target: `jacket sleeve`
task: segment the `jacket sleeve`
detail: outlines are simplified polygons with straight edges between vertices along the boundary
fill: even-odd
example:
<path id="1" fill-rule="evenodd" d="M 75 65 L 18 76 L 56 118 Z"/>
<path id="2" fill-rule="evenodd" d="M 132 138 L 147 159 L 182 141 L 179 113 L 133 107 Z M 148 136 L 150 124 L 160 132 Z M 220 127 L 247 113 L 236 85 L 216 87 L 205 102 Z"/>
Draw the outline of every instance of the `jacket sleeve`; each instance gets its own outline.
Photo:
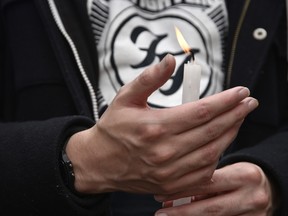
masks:
<path id="1" fill-rule="evenodd" d="M 54 50 L 54 43 L 48 34 L 49 24 L 43 23 L 41 17 L 42 13 L 37 9 L 36 1 L 0 0 L 0 171 L 0 215 L 75 215 L 107 215 L 108 194 L 102 194 L 86 196 L 75 195 L 67 189 L 61 177 L 59 159 L 61 151 L 68 137 L 76 132 L 93 126 L 95 122 L 83 115 L 89 116 L 89 112 L 84 111 L 90 107 L 84 103 L 81 82 L 77 80 L 75 90 L 69 91 L 67 86 L 72 82 L 70 77 L 69 82 L 64 82 L 62 71 L 68 71 L 71 76 L 76 69 L 71 68 L 75 64 L 66 59 L 56 59 L 60 54 Z M 79 100 L 79 108 L 73 100 Z M 38 4 L 47 5 L 46 1 Z M 62 54 L 66 49 L 60 49 Z M 71 95 L 78 96 L 72 99 Z M 72 116 L 77 113 L 80 116 Z"/>
<path id="2" fill-rule="evenodd" d="M 106 215 L 107 205 L 107 194 L 94 195 L 82 197 L 72 194 L 65 186 L 62 180 L 59 168 L 59 156 L 66 139 L 74 133 L 92 126 L 94 122 L 87 118 L 74 116 L 75 117 L 67 117 L 55 118 L 43 121 L 36 121 L 17 123 L 0 123 L 0 168 L 1 172 L 0 183 L 0 211 L 1 215 L 13 215 L 20 212 L 25 215 Z"/>

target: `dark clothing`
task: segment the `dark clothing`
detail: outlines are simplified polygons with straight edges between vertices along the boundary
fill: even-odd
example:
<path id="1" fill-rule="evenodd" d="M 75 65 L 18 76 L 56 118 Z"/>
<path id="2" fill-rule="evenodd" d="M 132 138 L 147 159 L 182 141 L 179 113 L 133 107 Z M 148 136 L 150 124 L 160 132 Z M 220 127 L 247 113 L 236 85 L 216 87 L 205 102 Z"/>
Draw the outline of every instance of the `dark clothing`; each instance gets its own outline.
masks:
<path id="1" fill-rule="evenodd" d="M 94 215 L 108 215 L 107 202 L 109 198 L 106 194 L 82 198 L 74 195 L 64 186 L 59 169 L 59 158 L 61 150 L 67 138 L 77 131 L 89 128 L 94 124 L 90 102 L 87 95 L 87 90 L 83 83 L 70 48 L 57 27 L 50 11 L 47 1 L 39 1 L 22 0 L 18 1 L 1 1 L 1 28 L 0 32 L 1 42 L 1 61 L 0 84 L 1 110 L 0 117 L 1 121 L 0 128 L 0 165 L 1 169 L 0 188 L 0 215 Z M 81 22 L 85 19 L 88 27 L 89 22 L 87 17 L 81 16 L 83 20 L 74 20 L 80 12 L 84 13 L 84 1 L 80 0 L 73 2 L 69 0 L 65 1 L 60 0 L 59 4 L 66 3 L 62 13 L 71 13 L 71 28 L 79 28 L 73 35 L 79 41 L 77 45 L 84 65 L 91 73 L 90 80 L 97 85 L 92 75 L 98 70 L 94 60 L 96 54 L 92 40 L 88 40 L 84 27 Z M 80 3 L 83 7 L 75 6 L 76 2 Z"/>
<path id="2" fill-rule="evenodd" d="M 47 1 L 17 0 L 1 0 L 0 23 L 0 121 L 0 168 L 1 172 L 0 183 L 0 215 L 14 215 L 19 212 L 23 215 L 108 215 L 109 194 L 94 195 L 81 197 L 73 194 L 64 185 L 59 168 L 59 156 L 67 138 L 76 132 L 91 127 L 94 123 L 90 91 L 84 81 L 71 46 L 57 26 Z M 220 162 L 220 166 L 239 161 L 249 161 L 259 165 L 275 183 L 282 204 L 278 215 L 288 216 L 288 177 L 287 171 L 288 157 L 288 103 L 286 45 L 286 24 L 285 1 L 264 0 L 252 1 L 243 13 L 245 1 L 235 0 L 227 2 L 228 6 L 230 27 L 227 50 L 227 88 L 238 85 L 247 86 L 251 91 L 252 96 L 259 100 L 261 106 L 248 116 L 237 137 Z M 65 28 L 74 44 L 85 72 L 96 92 L 98 85 L 98 74 L 97 55 L 84 0 L 62 0 L 55 2 Z M 253 31 L 260 27 L 267 30 L 267 37 L 263 40 L 253 39 Z M 133 210 L 138 208 L 128 203 L 124 208 L 133 215 Z M 243 24 L 239 26 L 239 19 L 244 16 Z M 240 26 L 239 34 L 235 34 Z"/>
<path id="3" fill-rule="evenodd" d="M 274 215 L 288 215 L 288 208 L 285 206 L 288 201 L 288 192 L 287 184 L 288 176 L 286 171 L 288 162 L 288 101 L 287 50 L 286 19 L 285 1 L 278 1 L 266 0 L 264 1 L 251 1 L 244 18 L 242 26 L 237 39 L 234 60 L 231 66 L 232 75 L 230 80 L 226 80 L 227 87 L 232 87 L 238 85 L 246 86 L 251 90 L 251 95 L 259 100 L 259 107 L 249 115 L 242 126 L 238 135 L 234 142 L 226 152 L 225 156 L 221 162 L 221 166 L 238 161 L 248 161 L 259 165 L 268 175 L 277 187 L 277 194 L 280 195 L 281 210 Z M 230 26 L 230 38 L 228 38 L 228 62 L 233 60 L 231 59 L 233 47 L 233 36 L 237 30 L 236 24 L 239 20 L 242 8 L 244 8 L 244 1 L 227 1 L 229 14 Z M 262 28 L 267 31 L 267 37 L 263 40 L 258 40 L 253 37 L 254 29 Z M 229 73 L 229 65 L 227 65 L 227 73 Z M 243 2 L 241 7 L 238 3 L 235 2 Z"/>

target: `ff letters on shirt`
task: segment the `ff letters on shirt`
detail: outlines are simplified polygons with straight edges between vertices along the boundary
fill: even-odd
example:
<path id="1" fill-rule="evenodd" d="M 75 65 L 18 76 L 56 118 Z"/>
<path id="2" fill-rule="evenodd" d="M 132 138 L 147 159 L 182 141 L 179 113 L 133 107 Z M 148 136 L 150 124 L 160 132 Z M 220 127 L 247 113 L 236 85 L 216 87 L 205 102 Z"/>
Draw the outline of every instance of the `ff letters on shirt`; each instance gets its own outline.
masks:
<path id="1" fill-rule="evenodd" d="M 176 67 L 174 73 L 168 81 L 148 98 L 148 102 L 151 106 L 158 107 L 169 107 L 181 104 L 182 92 L 183 65 L 192 58 L 183 52 L 177 40 L 175 32 L 175 27 L 179 28 L 194 54 L 197 62 L 202 68 L 202 74 L 200 88 L 201 98 L 222 91 L 224 73 L 223 75 L 223 42 L 228 27 L 225 1 L 221 0 L 207 1 L 160 1 L 155 0 L 147 1 L 125 0 L 94 1 L 89 6 L 91 22 L 99 55 L 100 73 L 100 89 L 107 104 L 112 101 L 121 86 L 131 81 L 141 73 L 144 69 L 153 64 L 158 63 L 168 52 L 176 57 Z"/>

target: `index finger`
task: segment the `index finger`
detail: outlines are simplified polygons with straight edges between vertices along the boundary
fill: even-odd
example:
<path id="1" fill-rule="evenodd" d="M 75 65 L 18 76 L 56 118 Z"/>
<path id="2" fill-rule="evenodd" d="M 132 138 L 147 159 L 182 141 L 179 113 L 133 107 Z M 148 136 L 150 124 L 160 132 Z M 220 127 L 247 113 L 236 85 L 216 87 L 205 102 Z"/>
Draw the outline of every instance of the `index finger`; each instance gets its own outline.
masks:
<path id="1" fill-rule="evenodd" d="M 186 129 L 189 129 L 194 127 L 205 123 L 209 121 L 223 113 L 228 111 L 233 108 L 237 106 L 242 100 L 250 95 L 250 92 L 248 88 L 240 86 L 238 86 L 222 92 L 199 100 L 194 102 L 184 104 L 177 107 L 167 109 L 162 111 L 165 117 L 165 124 L 172 125 L 177 125 L 178 130 L 182 131 Z"/>

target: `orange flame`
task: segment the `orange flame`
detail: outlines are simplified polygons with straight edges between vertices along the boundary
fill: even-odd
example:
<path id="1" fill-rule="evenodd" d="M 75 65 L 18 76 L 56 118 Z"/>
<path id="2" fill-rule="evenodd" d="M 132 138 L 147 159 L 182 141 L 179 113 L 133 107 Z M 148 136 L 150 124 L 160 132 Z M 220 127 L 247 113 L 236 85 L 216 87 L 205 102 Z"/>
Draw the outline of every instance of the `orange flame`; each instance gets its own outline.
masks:
<path id="1" fill-rule="evenodd" d="M 186 54 L 191 54 L 190 52 L 190 48 L 188 44 L 184 38 L 182 33 L 181 32 L 178 27 L 175 26 L 175 30 L 177 39 L 179 44 L 183 50 Z"/>

